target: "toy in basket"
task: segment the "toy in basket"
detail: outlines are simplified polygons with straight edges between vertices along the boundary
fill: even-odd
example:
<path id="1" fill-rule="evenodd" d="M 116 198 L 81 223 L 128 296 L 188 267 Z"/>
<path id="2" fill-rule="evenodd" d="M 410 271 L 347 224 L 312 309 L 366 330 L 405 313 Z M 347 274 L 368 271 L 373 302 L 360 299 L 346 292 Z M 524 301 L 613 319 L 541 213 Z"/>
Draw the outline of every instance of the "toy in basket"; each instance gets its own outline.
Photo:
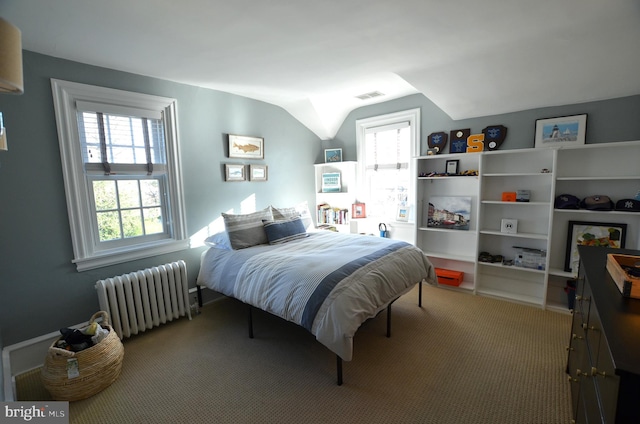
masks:
<path id="1" fill-rule="evenodd" d="M 107 312 L 99 311 L 90 318 L 90 326 L 95 324 L 98 317 L 102 316 L 101 328 L 108 330 L 108 334 L 101 340 L 92 346 L 79 351 L 66 350 L 56 346 L 60 340 L 56 340 L 49 348 L 41 374 L 43 384 L 54 400 L 67 401 L 73 401 L 87 398 L 103 390 L 113 383 L 120 375 L 124 353 L 124 348 L 117 334 L 109 324 L 109 317 Z"/>

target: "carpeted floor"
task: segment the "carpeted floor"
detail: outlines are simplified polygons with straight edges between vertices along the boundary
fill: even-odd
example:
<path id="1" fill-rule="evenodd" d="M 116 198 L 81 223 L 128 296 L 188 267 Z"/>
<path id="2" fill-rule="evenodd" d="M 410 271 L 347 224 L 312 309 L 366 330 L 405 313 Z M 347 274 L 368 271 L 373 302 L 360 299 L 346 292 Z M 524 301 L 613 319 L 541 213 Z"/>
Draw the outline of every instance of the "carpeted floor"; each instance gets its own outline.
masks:
<path id="1" fill-rule="evenodd" d="M 255 339 L 247 338 L 246 306 L 234 300 L 225 299 L 207 306 L 191 321 L 182 319 L 124 341 L 125 351 L 122 375 L 113 385 L 91 398 L 70 403 L 70 423 L 354 423 L 488 423 L 492 424 L 509 423 L 548 424 L 569 422 L 571 413 L 569 385 L 565 374 L 566 350 L 570 329 L 571 316 L 522 305 L 424 285 L 423 309 L 417 306 L 417 288 L 400 299 L 393 305 L 392 338 L 385 338 L 386 321 L 384 313 L 364 324 L 356 335 L 353 361 L 344 363 L 344 386 L 336 386 L 335 356 L 303 329 L 259 311 L 254 314 Z M 19 400 L 49 400 L 36 371 L 17 377 L 17 396 Z"/>

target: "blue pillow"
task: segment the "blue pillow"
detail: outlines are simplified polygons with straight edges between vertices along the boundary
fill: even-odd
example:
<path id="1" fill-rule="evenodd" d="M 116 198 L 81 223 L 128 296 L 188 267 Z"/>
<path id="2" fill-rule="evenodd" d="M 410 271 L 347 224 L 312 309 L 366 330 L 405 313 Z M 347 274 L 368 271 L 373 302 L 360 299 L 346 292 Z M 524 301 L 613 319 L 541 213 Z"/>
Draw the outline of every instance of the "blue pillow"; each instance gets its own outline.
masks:
<path id="1" fill-rule="evenodd" d="M 310 234 L 307 233 L 301 218 L 298 217 L 293 219 L 280 221 L 264 221 L 264 229 L 267 236 L 268 243 L 272 245 L 284 243 L 290 241 L 306 237 Z"/>

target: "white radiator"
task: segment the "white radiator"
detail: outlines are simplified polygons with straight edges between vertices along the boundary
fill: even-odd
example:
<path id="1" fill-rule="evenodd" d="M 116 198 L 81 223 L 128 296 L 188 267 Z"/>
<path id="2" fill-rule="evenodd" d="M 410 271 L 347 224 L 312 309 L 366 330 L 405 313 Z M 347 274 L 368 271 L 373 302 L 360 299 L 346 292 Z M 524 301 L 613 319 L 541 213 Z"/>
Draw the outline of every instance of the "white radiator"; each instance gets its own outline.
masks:
<path id="1" fill-rule="evenodd" d="M 147 330 L 186 315 L 191 319 L 191 314 L 188 295 L 188 284 L 185 261 L 179 261 L 149 268 L 135 272 L 97 281 L 95 286 L 98 294 L 100 309 L 108 312 L 112 326 L 121 339 Z"/>

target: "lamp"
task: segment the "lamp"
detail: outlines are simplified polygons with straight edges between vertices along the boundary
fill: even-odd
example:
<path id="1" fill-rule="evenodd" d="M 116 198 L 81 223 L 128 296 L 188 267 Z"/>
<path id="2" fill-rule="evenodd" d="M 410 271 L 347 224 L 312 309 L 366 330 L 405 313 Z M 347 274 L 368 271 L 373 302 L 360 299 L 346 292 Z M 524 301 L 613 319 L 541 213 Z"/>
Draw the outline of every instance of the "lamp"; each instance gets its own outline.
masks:
<path id="1" fill-rule="evenodd" d="M 22 59 L 21 33 L 19 29 L 7 21 L 0 17 L 0 93 L 21 94 L 24 92 L 23 80 Z M 0 114 L 0 150 L 7 150 L 7 140 L 1 111 Z"/>
<path id="2" fill-rule="evenodd" d="M 0 17 L 0 93 L 5 93 L 22 94 L 24 91 L 23 81 L 22 58 L 21 33 L 19 29 L 7 21 Z"/>

